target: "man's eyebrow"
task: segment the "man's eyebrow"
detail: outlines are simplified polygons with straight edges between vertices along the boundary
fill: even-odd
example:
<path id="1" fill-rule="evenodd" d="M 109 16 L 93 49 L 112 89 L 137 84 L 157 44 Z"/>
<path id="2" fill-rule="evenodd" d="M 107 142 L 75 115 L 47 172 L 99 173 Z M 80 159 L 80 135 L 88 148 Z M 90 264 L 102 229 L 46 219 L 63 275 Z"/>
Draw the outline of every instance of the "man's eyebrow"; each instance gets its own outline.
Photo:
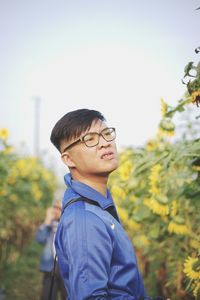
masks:
<path id="1" fill-rule="evenodd" d="M 90 131 L 92 132 L 89 131 L 85 134 L 83 136 L 87 134 L 88 133 L 99 133 L 97 134 L 101 133 L 104 129 L 110 128 L 107 126 L 106 127 L 100 130 L 99 132 L 95 131 Z"/>

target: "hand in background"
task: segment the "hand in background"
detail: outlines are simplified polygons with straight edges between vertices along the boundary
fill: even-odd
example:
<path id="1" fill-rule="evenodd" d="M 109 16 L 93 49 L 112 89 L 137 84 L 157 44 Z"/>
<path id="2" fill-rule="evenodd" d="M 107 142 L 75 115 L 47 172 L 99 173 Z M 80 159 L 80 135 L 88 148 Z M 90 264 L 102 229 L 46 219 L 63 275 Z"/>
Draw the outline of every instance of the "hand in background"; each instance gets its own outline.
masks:
<path id="1" fill-rule="evenodd" d="M 50 225 L 52 221 L 54 218 L 54 211 L 53 207 L 49 207 L 46 212 L 46 216 L 44 222 L 45 225 Z"/>

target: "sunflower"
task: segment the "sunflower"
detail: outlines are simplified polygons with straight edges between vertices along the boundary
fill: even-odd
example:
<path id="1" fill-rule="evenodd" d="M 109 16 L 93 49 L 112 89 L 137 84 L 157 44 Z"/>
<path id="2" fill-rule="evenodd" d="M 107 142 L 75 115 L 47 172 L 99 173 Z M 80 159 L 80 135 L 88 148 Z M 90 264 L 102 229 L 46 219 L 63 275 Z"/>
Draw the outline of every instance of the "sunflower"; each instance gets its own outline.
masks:
<path id="1" fill-rule="evenodd" d="M 157 141 L 153 139 L 151 139 L 147 141 L 146 146 L 147 151 L 151 152 L 152 151 L 156 150 L 157 149 L 159 145 Z"/>
<path id="2" fill-rule="evenodd" d="M 194 283 L 192 287 L 193 289 L 193 293 L 194 297 L 196 297 L 196 299 L 200 299 L 198 298 L 197 297 L 200 296 L 200 282 L 196 282 L 198 283 Z"/>
<path id="3" fill-rule="evenodd" d="M 129 199 L 131 203 L 135 203 L 135 202 L 138 198 L 134 195 L 132 195 L 134 194 L 130 195 Z"/>
<path id="4" fill-rule="evenodd" d="M 11 194 L 9 198 L 10 198 L 10 201 L 15 203 L 16 201 L 17 203 L 17 195 L 13 194 Z"/>
<path id="5" fill-rule="evenodd" d="M 191 97 L 191 101 L 194 105 L 195 102 L 197 106 L 199 106 L 200 100 L 200 90 L 195 90 L 197 91 L 192 92 Z"/>
<path id="6" fill-rule="evenodd" d="M 155 185 L 153 185 L 149 190 L 150 193 L 154 195 L 159 195 L 160 193 L 160 189 Z"/>
<path id="7" fill-rule="evenodd" d="M 6 189 L 1 187 L 0 192 L 0 196 L 6 196 L 8 192 L 7 191 Z"/>
<path id="8" fill-rule="evenodd" d="M 144 247 L 148 247 L 150 244 L 150 242 L 148 238 L 144 235 L 141 235 L 134 237 L 133 241 L 132 239 L 133 244 L 137 246 L 139 248 L 144 249 Z"/>
<path id="9" fill-rule="evenodd" d="M 39 188 L 38 184 L 34 183 L 32 183 L 32 192 L 36 201 L 39 201 L 42 197 L 42 193 L 40 189 Z"/>
<path id="10" fill-rule="evenodd" d="M 114 198 L 116 198 L 116 200 L 124 200 L 126 196 L 126 194 L 123 188 L 122 188 L 117 185 L 113 185 L 111 189 L 111 192 Z"/>
<path id="11" fill-rule="evenodd" d="M 161 100 L 161 112 L 163 117 L 166 115 L 168 106 L 167 105 L 163 98 L 159 99 Z"/>
<path id="12" fill-rule="evenodd" d="M 197 250 L 200 249 L 200 241 L 193 239 L 191 239 L 189 243 L 189 244 L 192 248 Z"/>
<path id="13" fill-rule="evenodd" d="M 14 149 L 13 147 L 9 146 L 8 146 L 4 149 L 4 153 L 7 154 L 13 153 Z"/>
<path id="14" fill-rule="evenodd" d="M 159 128 L 159 132 L 158 133 L 162 136 L 164 136 L 171 137 L 175 135 L 175 131 L 174 130 L 170 130 L 169 132 L 169 130 L 165 130 L 161 128 Z"/>
<path id="15" fill-rule="evenodd" d="M 162 168 L 160 164 L 155 164 L 151 169 L 151 174 L 155 176 L 159 176 L 158 175 L 161 169 Z"/>
<path id="16" fill-rule="evenodd" d="M 189 256 L 185 261 L 184 265 L 184 269 L 183 271 L 186 275 L 188 277 L 191 279 L 199 279 L 200 277 L 200 260 L 198 258 L 194 258 Z"/>
<path id="17" fill-rule="evenodd" d="M 151 199 L 145 199 L 144 204 L 149 207 L 149 209 L 153 211 L 153 213 L 157 214 L 161 216 L 164 216 L 169 214 L 169 207 L 168 205 L 163 203 L 159 203 L 159 201 L 153 198 L 149 198 Z"/>
<path id="18" fill-rule="evenodd" d="M 4 140 L 8 140 L 7 139 L 9 135 L 9 131 L 5 128 L 2 128 L 1 130 L 0 128 L 0 139 Z"/>
<path id="19" fill-rule="evenodd" d="M 192 166 L 192 169 L 195 171 L 200 171 L 200 166 L 194 166 L 196 165 Z"/>
<path id="20" fill-rule="evenodd" d="M 141 228 L 141 224 L 138 223 L 131 219 L 128 214 L 127 210 L 119 206 L 117 206 L 117 209 L 120 219 L 126 228 L 126 230 L 130 232 L 131 233 L 135 232 Z"/>
<path id="21" fill-rule="evenodd" d="M 120 166 L 118 170 L 120 178 L 123 181 L 127 181 L 130 177 L 130 175 L 133 170 L 133 164 L 129 161 L 124 162 L 121 166 Z"/>
<path id="22" fill-rule="evenodd" d="M 159 125 L 159 132 L 162 137 L 162 135 L 167 136 L 173 136 L 175 133 L 175 126 L 173 122 L 169 118 L 166 118 L 162 119 Z"/>
<path id="23" fill-rule="evenodd" d="M 140 224 L 137 222 L 129 218 L 128 222 L 127 226 L 128 224 L 128 229 L 132 232 L 137 231 L 141 228 L 141 224 Z"/>
<path id="24" fill-rule="evenodd" d="M 168 226 L 168 230 L 170 233 L 174 233 L 178 235 L 187 235 L 189 232 L 189 230 L 184 222 L 183 218 L 182 218 L 179 216 L 175 216 L 173 220 L 171 221 L 170 222 Z"/>
<path id="25" fill-rule="evenodd" d="M 127 224 L 127 223 L 129 219 L 128 213 L 127 212 L 124 208 L 120 207 L 117 205 L 116 208 L 117 206 L 117 211 L 122 222 L 122 223 Z"/>
<path id="26" fill-rule="evenodd" d="M 170 215 L 174 217 L 175 215 L 176 217 L 177 211 L 177 206 L 178 208 L 177 201 L 175 200 L 172 201 L 171 211 Z"/>
<path id="27" fill-rule="evenodd" d="M 162 168 L 160 164 L 157 164 L 155 165 L 151 168 L 150 173 L 149 180 L 151 188 L 150 192 L 153 194 L 159 194 L 159 190 L 157 186 L 157 184 L 159 181 L 161 168 Z"/>

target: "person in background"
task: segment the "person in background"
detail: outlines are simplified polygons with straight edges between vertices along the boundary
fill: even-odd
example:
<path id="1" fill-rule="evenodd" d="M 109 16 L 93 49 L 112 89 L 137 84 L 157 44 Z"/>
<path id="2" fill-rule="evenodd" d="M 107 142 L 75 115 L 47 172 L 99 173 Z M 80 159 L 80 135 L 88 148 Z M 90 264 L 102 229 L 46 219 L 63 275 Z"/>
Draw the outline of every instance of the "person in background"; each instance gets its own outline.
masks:
<path id="1" fill-rule="evenodd" d="M 41 244 L 45 246 L 41 256 L 40 261 L 39 269 L 43 274 L 41 300 L 48 300 L 50 291 L 51 281 L 51 273 L 54 265 L 55 251 L 54 243 L 54 239 L 61 213 L 61 202 L 58 200 L 56 200 L 51 207 L 46 210 L 46 214 L 44 222 L 39 227 L 36 233 L 36 241 Z M 58 295 L 60 294 L 62 300 L 66 300 L 66 291 L 64 286 L 63 281 L 60 275 L 58 268 L 56 270 L 55 277 L 53 285 L 52 296 L 51 300 L 59 300 Z"/>
<path id="2" fill-rule="evenodd" d="M 123 228 L 118 216 L 114 202 L 107 185 L 109 175 L 118 167 L 118 163 L 117 150 L 115 141 L 116 135 L 115 128 L 108 126 L 103 115 L 99 112 L 95 110 L 85 109 L 80 109 L 65 114 L 55 125 L 51 134 L 51 141 L 61 154 L 61 158 L 68 168 L 70 172 L 65 177 L 65 182 L 67 186 L 63 201 L 63 211 L 56 234 L 55 243 L 56 251 L 58 258 L 58 263 L 67 291 L 68 299 L 73 300 L 97 300 L 110 299 L 131 300 L 148 299 L 140 272 L 138 266 L 133 246 Z"/>

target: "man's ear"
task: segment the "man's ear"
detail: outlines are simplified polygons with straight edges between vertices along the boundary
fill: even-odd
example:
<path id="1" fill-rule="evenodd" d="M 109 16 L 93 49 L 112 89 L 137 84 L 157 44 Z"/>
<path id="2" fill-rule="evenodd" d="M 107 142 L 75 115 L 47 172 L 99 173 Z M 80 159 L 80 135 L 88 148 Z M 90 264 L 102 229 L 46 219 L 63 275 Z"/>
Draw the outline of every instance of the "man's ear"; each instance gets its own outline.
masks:
<path id="1" fill-rule="evenodd" d="M 75 167 L 75 165 L 71 156 L 69 153 L 70 152 L 66 152 L 61 155 L 62 160 L 64 163 L 65 164 L 70 168 Z"/>

